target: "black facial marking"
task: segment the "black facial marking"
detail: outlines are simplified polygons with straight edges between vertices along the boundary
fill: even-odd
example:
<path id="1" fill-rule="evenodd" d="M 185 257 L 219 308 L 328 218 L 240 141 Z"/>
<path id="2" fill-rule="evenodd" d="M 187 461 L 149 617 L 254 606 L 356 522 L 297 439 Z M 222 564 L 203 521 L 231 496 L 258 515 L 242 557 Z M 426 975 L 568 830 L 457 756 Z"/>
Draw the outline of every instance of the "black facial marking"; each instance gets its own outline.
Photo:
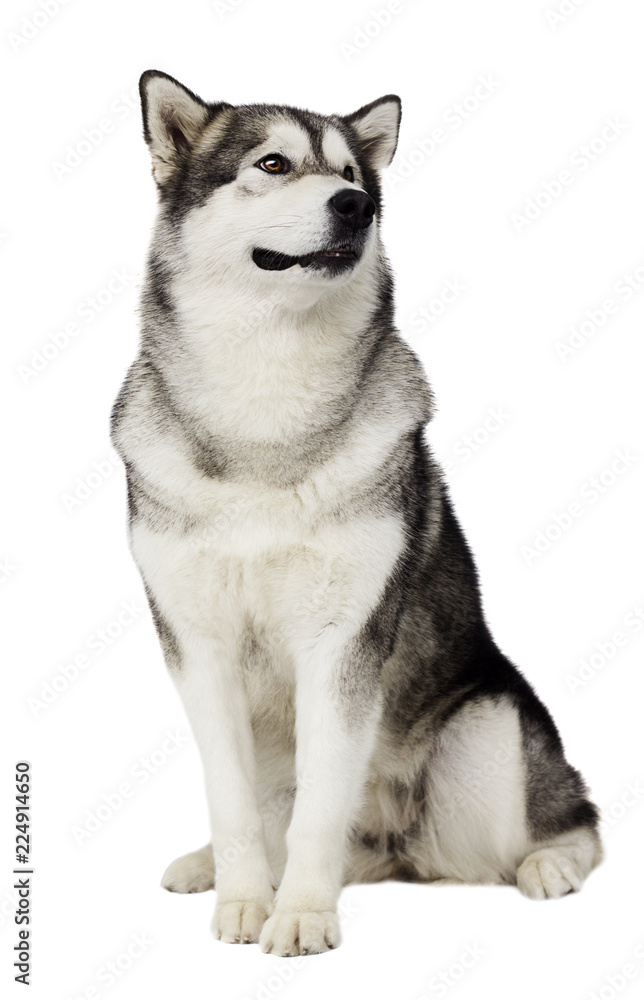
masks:
<path id="1" fill-rule="evenodd" d="M 215 129 L 213 141 L 204 150 L 199 143 L 195 152 L 186 151 L 175 173 L 162 188 L 160 195 L 167 219 L 178 223 L 190 209 L 204 203 L 216 188 L 232 183 L 237 176 L 240 164 L 251 151 L 265 143 L 271 130 L 286 117 L 302 127 L 309 139 L 312 152 L 304 168 L 307 173 L 336 174 L 343 169 L 339 164 L 328 164 L 323 154 L 323 139 L 329 126 L 334 127 L 345 139 L 352 159 L 360 170 L 363 189 L 371 196 L 379 214 L 381 207 L 381 192 L 378 174 L 371 167 L 354 130 L 340 116 L 325 116 L 294 107 L 274 105 L 256 105 L 234 106 L 222 102 L 208 105 L 208 116 L 201 133 L 206 134 L 211 127 Z M 181 145 L 181 137 L 177 135 L 177 140 Z"/>
<path id="2" fill-rule="evenodd" d="M 256 146 L 265 141 L 271 118 L 254 110 L 246 116 L 242 115 L 243 108 L 232 108 L 224 103 L 210 106 L 210 114 L 204 132 L 215 123 L 220 122 L 212 141 L 205 149 L 200 147 L 185 157 L 181 165 L 162 190 L 161 197 L 166 219 L 178 225 L 188 211 L 205 203 L 215 189 L 234 182 L 241 162 Z"/>
<path id="3" fill-rule="evenodd" d="M 290 107 L 287 110 L 289 115 L 295 122 L 301 126 L 308 136 L 313 155 L 317 161 L 324 161 L 323 150 L 323 142 L 325 127 L 325 119 L 320 115 L 300 109 Z"/>

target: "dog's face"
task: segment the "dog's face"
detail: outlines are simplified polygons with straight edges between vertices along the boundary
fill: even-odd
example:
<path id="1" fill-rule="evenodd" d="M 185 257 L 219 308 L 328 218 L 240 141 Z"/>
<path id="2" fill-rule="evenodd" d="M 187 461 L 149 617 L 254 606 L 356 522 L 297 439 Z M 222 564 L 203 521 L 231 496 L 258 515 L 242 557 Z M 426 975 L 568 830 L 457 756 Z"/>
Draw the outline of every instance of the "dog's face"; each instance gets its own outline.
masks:
<path id="1" fill-rule="evenodd" d="M 319 115 L 293 108 L 269 105 L 234 106 L 226 104 L 207 104 L 166 75 L 150 70 L 141 79 L 144 132 L 151 154 L 163 212 L 175 239 L 179 222 L 191 264 L 204 274 L 235 275 L 235 281 L 254 279 L 274 287 L 300 285 L 331 288 L 347 282 L 377 251 L 377 224 L 381 201 L 379 171 L 390 163 L 396 146 L 400 119 L 400 100 L 394 96 L 384 97 L 346 117 Z"/>

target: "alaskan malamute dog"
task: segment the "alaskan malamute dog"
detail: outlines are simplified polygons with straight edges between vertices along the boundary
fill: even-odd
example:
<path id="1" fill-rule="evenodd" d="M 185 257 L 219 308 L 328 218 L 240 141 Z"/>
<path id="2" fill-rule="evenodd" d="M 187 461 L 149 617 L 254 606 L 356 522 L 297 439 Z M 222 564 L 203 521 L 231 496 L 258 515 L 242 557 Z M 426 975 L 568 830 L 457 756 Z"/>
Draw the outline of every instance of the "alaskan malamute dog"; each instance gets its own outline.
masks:
<path id="1" fill-rule="evenodd" d="M 211 827 L 211 844 L 170 864 L 161 883 L 169 890 L 192 893 L 217 887 L 214 934 L 225 942 L 259 942 L 264 951 L 284 956 L 322 952 L 340 943 L 336 905 L 344 884 L 389 879 L 514 884 L 531 899 L 556 898 L 579 888 L 600 857 L 598 813 L 578 772 L 567 763 L 555 724 L 523 676 L 497 647 L 484 620 L 475 565 L 424 437 L 432 400 L 421 364 L 395 328 L 392 279 L 378 231 L 382 204 L 380 174 L 395 153 L 401 111 L 399 98 L 387 95 L 351 114 L 326 116 L 285 106 L 207 103 L 163 72 L 148 71 L 141 78 L 144 131 L 160 199 L 143 294 L 141 346 L 113 410 L 112 438 L 127 470 L 131 548 L 141 573 L 165 658 L 185 706 L 202 757 Z"/>

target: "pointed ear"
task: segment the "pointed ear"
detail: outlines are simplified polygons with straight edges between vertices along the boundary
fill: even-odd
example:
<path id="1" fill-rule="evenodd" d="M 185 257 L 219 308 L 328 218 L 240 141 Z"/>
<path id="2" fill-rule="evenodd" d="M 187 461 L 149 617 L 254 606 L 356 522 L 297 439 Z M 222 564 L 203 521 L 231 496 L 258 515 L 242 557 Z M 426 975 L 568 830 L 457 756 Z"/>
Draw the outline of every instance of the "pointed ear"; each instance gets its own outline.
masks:
<path id="1" fill-rule="evenodd" d="M 144 137 L 150 149 L 153 165 L 153 175 L 158 185 L 162 186 L 172 175 L 184 156 L 190 149 L 210 115 L 210 107 L 196 95 L 167 74 L 152 69 L 142 74 L 139 85 L 142 108 Z"/>
<path id="2" fill-rule="evenodd" d="M 391 163 L 397 145 L 401 114 L 401 99 L 395 95 L 387 95 L 361 108 L 344 119 L 358 134 L 364 154 L 375 168 L 383 169 Z"/>

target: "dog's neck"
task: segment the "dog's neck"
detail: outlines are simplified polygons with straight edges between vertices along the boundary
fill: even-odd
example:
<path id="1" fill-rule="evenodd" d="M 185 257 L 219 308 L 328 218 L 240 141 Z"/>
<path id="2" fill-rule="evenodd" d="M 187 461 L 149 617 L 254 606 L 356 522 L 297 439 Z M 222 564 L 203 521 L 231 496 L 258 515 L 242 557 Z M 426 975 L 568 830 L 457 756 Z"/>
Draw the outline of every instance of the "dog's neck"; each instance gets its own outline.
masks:
<path id="1" fill-rule="evenodd" d="M 334 289 L 299 287 L 295 284 L 261 281 L 243 283 L 226 274 L 205 278 L 193 269 L 176 271 L 170 285 L 170 303 L 157 303 L 155 323 L 144 332 L 144 339 L 181 411 L 193 418 L 207 435 L 266 442 L 295 440 L 345 419 L 352 406 L 364 367 L 382 330 L 372 326 L 372 317 L 378 298 L 377 277 L 382 265 L 376 257 L 364 264 L 348 283 Z M 154 295 L 153 283 L 148 280 L 147 299 Z"/>

